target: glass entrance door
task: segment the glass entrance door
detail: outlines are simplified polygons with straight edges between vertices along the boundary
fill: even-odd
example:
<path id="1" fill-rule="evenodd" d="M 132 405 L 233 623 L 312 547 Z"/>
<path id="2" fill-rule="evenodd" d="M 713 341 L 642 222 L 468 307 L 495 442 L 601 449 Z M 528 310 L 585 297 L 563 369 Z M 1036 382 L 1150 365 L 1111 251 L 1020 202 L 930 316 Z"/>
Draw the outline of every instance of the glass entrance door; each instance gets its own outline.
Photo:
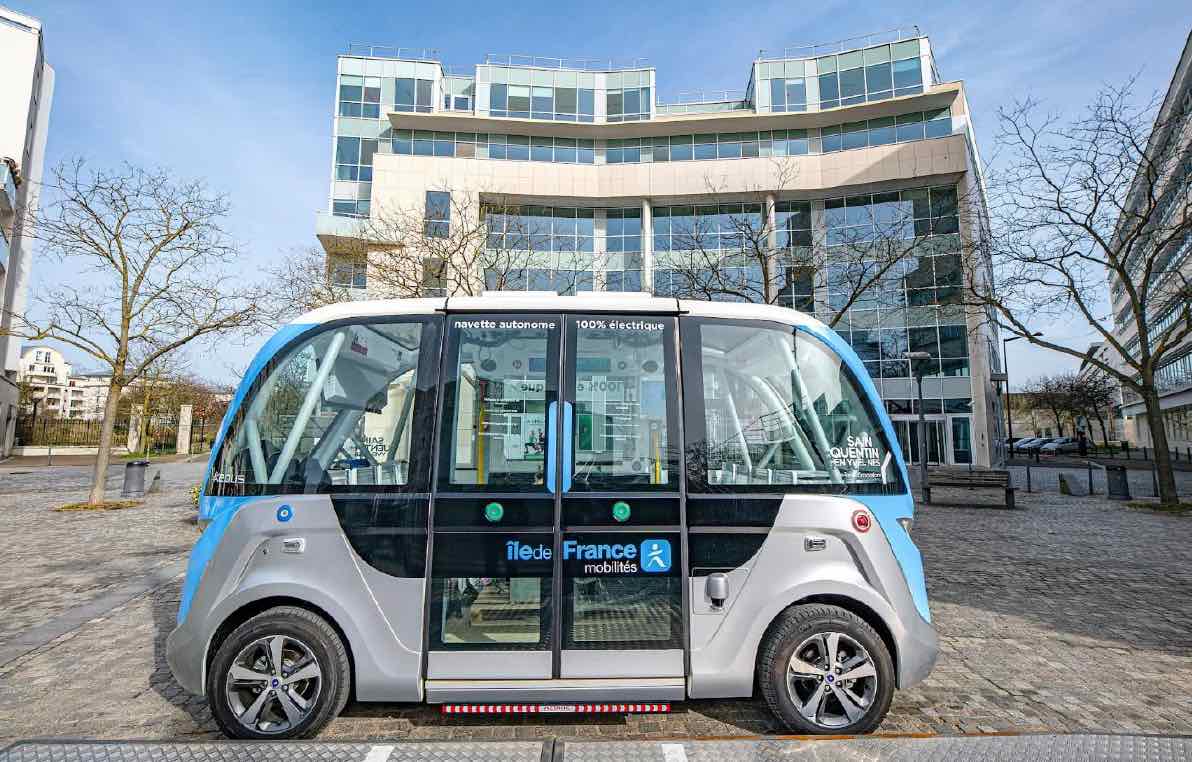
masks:
<path id="1" fill-rule="evenodd" d="M 432 515 L 432 543 L 429 581 L 427 678 L 433 679 L 527 679 L 621 677 L 678 677 L 683 675 L 683 556 L 675 321 L 672 316 L 457 316 L 449 319 L 440 423 L 439 469 Z"/>
<path id="2" fill-rule="evenodd" d="M 896 419 L 892 421 L 905 461 L 909 464 L 917 464 L 920 459 L 919 433 L 920 429 L 918 418 L 907 419 Z M 928 434 L 927 443 L 927 462 L 931 465 L 940 465 L 946 463 L 946 442 L 945 421 L 928 418 L 925 422 Z"/>

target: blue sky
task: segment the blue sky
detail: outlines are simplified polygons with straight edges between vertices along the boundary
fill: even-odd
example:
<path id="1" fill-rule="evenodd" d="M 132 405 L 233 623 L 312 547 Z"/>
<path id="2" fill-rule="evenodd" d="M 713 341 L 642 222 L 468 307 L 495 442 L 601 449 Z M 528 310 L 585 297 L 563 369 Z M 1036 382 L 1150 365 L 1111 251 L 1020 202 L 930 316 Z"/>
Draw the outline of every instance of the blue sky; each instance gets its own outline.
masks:
<path id="1" fill-rule="evenodd" d="M 990 159 L 996 108 L 1029 92 L 1055 110 L 1073 112 L 1102 84 L 1138 74 L 1140 93 L 1165 91 L 1192 21 L 1189 0 L 975 3 L 733 2 L 467 3 L 336 2 L 332 3 L 45 0 L 0 0 L 43 21 L 47 56 L 57 73 L 47 163 L 81 155 L 102 166 L 124 161 L 168 167 L 181 176 L 204 177 L 212 187 L 228 194 L 233 207 L 230 229 L 247 251 L 243 267 L 252 278 L 288 249 L 314 244 L 314 213 L 326 205 L 336 56 L 351 42 L 436 48 L 448 64 L 473 64 L 488 52 L 570 57 L 645 58 L 656 68 L 659 95 L 665 99 L 687 89 L 743 89 L 757 50 L 828 41 L 914 24 L 930 37 L 942 77 L 965 80 L 982 148 Z M 1071 361 L 1015 342 L 1009 359 L 1015 385 L 1034 373 L 1072 366 Z M 263 336 L 248 347 L 228 346 L 218 362 L 192 360 L 191 371 L 216 380 L 234 379 L 229 365 L 243 367 Z M 34 264 L 34 287 L 60 275 L 44 260 Z M 1079 346 L 1089 338 L 1074 327 L 1048 331 Z"/>

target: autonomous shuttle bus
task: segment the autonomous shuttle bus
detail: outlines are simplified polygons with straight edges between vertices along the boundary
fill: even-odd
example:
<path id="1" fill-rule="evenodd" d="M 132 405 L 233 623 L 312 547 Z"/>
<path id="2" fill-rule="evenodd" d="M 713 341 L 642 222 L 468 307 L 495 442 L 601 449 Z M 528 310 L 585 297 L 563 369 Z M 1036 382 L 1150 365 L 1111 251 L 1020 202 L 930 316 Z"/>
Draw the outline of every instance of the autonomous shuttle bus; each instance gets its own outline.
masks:
<path id="1" fill-rule="evenodd" d="M 773 306 L 680 301 L 639 295 L 499 293 L 482 296 L 347 303 L 315 310 L 282 329 L 261 349 L 235 395 L 215 444 L 198 511 L 205 530 L 193 550 L 167 654 L 173 673 L 184 688 L 206 696 L 222 730 L 239 739 L 312 736 L 352 700 L 443 704 L 445 711 L 665 711 L 674 700 L 751 696 L 757 687 L 782 724 L 799 733 L 862 733 L 882 722 L 895 688 L 913 685 L 930 671 L 937 653 L 919 552 L 911 540 L 912 500 L 900 448 L 872 383 L 849 345 L 822 324 L 798 312 Z"/>

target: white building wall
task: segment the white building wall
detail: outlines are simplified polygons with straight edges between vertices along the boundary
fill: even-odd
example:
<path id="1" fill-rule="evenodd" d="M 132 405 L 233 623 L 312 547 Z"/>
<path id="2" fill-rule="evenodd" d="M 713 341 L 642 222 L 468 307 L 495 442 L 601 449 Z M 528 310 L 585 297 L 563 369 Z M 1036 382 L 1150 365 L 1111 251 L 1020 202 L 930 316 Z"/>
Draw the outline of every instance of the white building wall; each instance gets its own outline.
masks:
<path id="1" fill-rule="evenodd" d="M 49 117 L 54 87 L 54 71 L 44 61 L 41 26 L 38 20 L 0 6 L 0 159 L 8 158 L 15 162 L 21 184 L 16 189 L 16 199 L 7 199 L 16 212 L 2 230 L 8 242 L 8 260 L 0 263 L 0 328 L 12 329 L 14 315 L 24 311 L 31 267 L 32 243 L 20 219 L 37 209 L 44 162 Z M 19 360 L 20 338 L 0 335 L 0 457 L 6 456 L 11 448 L 17 410 L 18 390 L 16 384 Z"/>

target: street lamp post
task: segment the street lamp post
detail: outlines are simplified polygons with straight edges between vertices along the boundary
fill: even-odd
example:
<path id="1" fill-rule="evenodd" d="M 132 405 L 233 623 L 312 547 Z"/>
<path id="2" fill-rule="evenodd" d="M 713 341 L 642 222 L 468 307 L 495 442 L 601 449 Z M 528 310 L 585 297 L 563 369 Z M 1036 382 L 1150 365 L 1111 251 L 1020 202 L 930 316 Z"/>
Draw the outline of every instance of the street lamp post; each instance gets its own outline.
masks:
<path id="1" fill-rule="evenodd" d="M 1005 400 L 1007 424 L 1007 448 L 1010 456 L 1013 456 L 1013 443 L 1011 400 L 1010 384 L 1008 378 L 1008 367 L 1007 346 L 1010 342 L 1026 337 L 1022 336 L 1014 336 L 1003 340 L 1003 353 L 1002 358 L 1003 372 L 1006 377 L 1005 396 Z M 1043 332 L 1034 332 L 1031 336 L 1042 336 Z"/>
<path id="2" fill-rule="evenodd" d="M 917 386 L 919 437 L 919 457 L 921 486 L 924 496 L 929 494 L 927 463 L 927 434 L 923 400 L 922 383 L 923 377 L 927 367 L 925 363 L 915 361 L 922 361 L 931 359 L 931 355 L 927 352 L 921 351 L 910 351 L 902 353 L 904 358 L 910 360 Z"/>

